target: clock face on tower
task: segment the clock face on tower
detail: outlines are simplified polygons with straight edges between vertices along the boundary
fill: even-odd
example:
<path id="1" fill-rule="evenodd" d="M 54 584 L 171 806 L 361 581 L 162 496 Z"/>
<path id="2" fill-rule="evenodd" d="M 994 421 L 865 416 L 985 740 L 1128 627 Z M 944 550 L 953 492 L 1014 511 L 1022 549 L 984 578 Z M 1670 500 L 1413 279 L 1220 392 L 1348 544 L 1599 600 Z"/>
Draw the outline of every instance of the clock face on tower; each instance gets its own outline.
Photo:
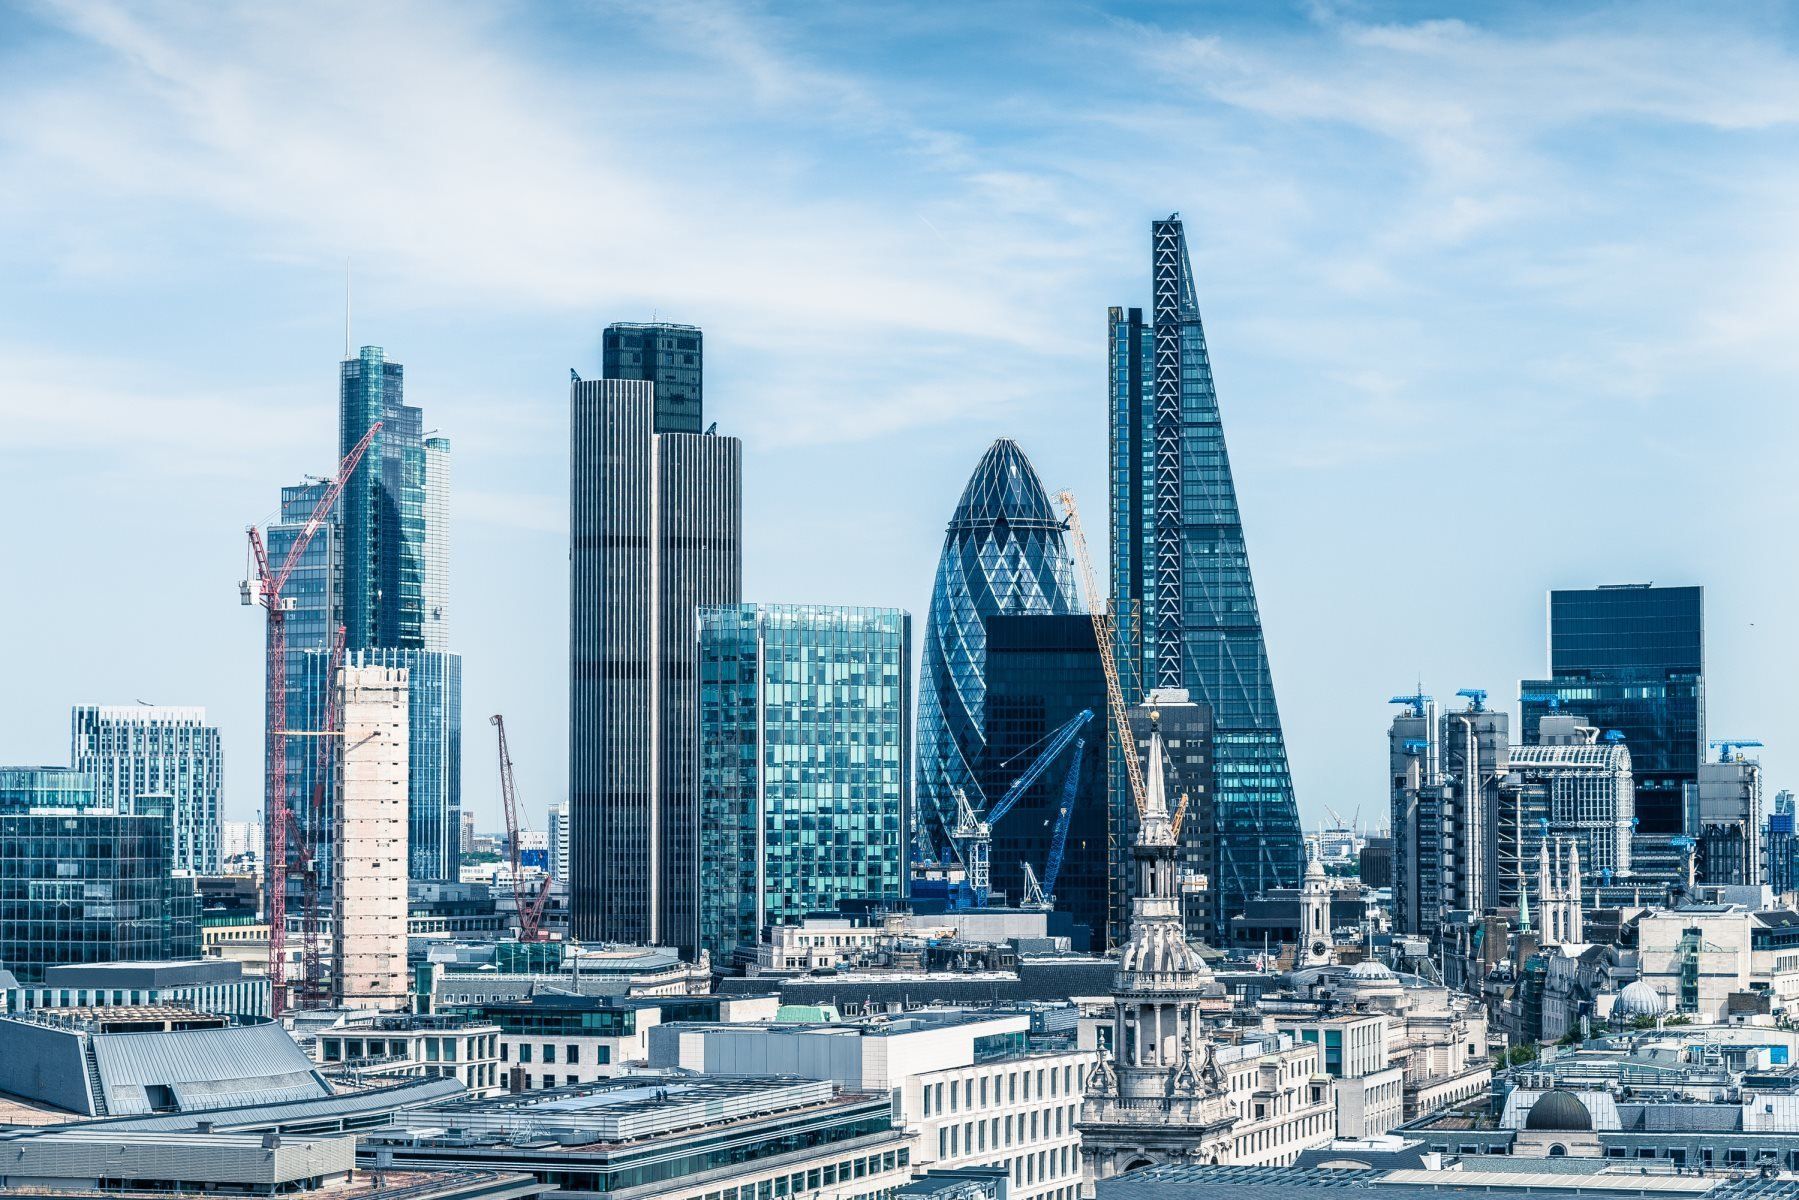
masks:
<path id="1" fill-rule="evenodd" d="M 1327 955 L 1329 948 L 1323 941 L 1314 941 L 1311 946 L 1311 953 L 1313 957 L 1323 958 Z"/>

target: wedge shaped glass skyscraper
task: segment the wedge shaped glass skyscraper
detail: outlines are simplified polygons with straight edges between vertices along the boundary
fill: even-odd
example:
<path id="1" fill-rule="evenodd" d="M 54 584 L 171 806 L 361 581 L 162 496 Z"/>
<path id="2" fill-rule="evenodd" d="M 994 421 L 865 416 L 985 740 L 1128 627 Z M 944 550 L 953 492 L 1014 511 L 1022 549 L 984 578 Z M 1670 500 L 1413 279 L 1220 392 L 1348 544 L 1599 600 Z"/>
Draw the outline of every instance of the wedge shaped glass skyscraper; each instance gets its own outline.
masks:
<path id="1" fill-rule="evenodd" d="M 1303 843 L 1240 516 L 1182 223 L 1177 215 L 1152 223 L 1152 307 L 1147 321 L 1142 309 L 1109 309 L 1109 362 L 1113 600 L 1119 619 L 1119 661 L 1127 694 L 1179 687 L 1213 708 L 1215 789 L 1208 864 L 1213 940 L 1220 945 L 1228 916 L 1271 887 L 1298 887 L 1303 867 Z"/>
<path id="2" fill-rule="evenodd" d="M 986 618 L 995 615 L 1066 614 L 1080 612 L 1063 526 L 1028 459 L 1014 441 L 1001 438 L 988 449 L 968 483 L 950 521 L 938 567 L 926 627 L 919 700 L 917 814 L 921 846 L 935 857 L 945 850 L 944 828 L 953 825 L 958 787 L 979 812 L 991 799 L 981 789 L 986 683 Z"/>

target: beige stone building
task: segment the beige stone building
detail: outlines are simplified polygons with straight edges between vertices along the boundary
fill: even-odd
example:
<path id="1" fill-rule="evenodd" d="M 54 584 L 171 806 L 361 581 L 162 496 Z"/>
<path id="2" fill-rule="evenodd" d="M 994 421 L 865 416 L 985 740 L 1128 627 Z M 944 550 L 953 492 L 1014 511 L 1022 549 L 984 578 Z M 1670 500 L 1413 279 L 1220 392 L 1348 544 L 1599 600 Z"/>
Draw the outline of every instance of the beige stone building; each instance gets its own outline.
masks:
<path id="1" fill-rule="evenodd" d="M 341 671 L 343 744 L 341 796 L 336 833 L 340 867 L 334 885 L 335 999 L 340 1006 L 400 1010 L 407 1008 L 408 718 L 408 672 L 403 668 L 350 666 Z"/>

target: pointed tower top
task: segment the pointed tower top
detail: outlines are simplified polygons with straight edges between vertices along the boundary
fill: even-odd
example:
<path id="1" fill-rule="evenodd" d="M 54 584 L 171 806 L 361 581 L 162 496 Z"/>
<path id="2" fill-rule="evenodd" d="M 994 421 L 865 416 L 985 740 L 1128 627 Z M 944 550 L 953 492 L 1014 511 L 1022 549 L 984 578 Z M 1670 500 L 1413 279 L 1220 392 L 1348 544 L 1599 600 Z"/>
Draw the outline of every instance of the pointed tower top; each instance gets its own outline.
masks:
<path id="1" fill-rule="evenodd" d="M 1519 896 L 1518 900 L 1519 922 L 1519 934 L 1528 934 L 1532 932 L 1530 917 L 1530 905 L 1528 889 L 1528 876 L 1521 870 L 1519 876 Z"/>
<path id="2" fill-rule="evenodd" d="M 1164 749 L 1159 729 L 1159 714 L 1152 712 L 1146 778 L 1145 809 L 1142 816 L 1145 823 L 1155 818 L 1168 819 L 1169 814 L 1166 792 Z"/>
<path id="3" fill-rule="evenodd" d="M 1314 847 L 1307 845 L 1307 863 L 1305 878 L 1306 882 L 1325 882 L 1327 878 L 1320 856 Z"/>

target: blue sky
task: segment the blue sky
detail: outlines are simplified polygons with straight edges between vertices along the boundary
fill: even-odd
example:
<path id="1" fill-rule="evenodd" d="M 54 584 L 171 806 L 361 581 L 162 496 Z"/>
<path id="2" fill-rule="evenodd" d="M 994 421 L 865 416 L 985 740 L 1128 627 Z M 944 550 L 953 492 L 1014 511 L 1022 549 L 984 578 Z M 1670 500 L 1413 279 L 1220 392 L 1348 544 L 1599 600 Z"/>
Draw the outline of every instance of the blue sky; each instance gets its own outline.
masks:
<path id="1" fill-rule="evenodd" d="M 1708 585 L 1713 735 L 1762 737 L 1772 785 L 1784 786 L 1795 717 L 1794 382 L 1799 363 L 1799 52 L 1786 6 L 1120 5 L 117 5 L 0 5 L 0 562 L 0 761 L 65 761 L 69 705 L 84 702 L 204 703 L 225 728 L 231 815 L 259 804 L 260 625 L 237 601 L 246 523 L 271 514 L 279 485 L 331 467 L 345 257 L 355 262 L 355 336 L 407 364 L 409 397 L 455 443 L 452 626 L 466 662 L 465 798 L 490 826 L 498 809 L 487 713 L 504 711 L 532 824 L 566 784 L 566 371 L 595 372 L 603 323 L 660 316 L 706 328 L 708 417 L 745 439 L 750 599 L 904 605 L 922 622 L 944 520 L 989 440 L 1016 436 L 1046 479 L 1103 510 L 1105 306 L 1147 303 L 1148 221 L 1173 209 L 1185 215 L 1303 814 L 1384 811 L 1386 698 L 1420 678 L 1440 695 L 1480 685 L 1503 697 L 1543 664 L 1545 588 L 1640 580 Z"/>

